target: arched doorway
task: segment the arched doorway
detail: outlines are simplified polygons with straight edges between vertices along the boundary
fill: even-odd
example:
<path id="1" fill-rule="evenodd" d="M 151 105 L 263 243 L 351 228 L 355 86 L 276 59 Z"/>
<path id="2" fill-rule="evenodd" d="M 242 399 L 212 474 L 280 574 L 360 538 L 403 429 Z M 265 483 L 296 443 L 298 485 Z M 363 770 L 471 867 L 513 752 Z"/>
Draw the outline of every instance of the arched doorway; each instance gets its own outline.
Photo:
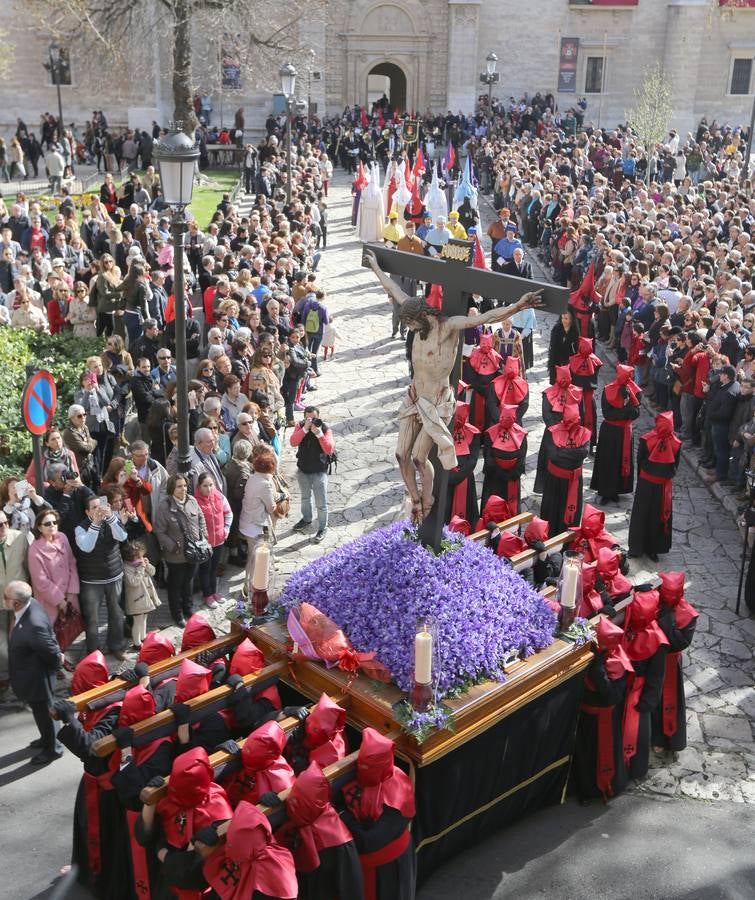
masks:
<path id="1" fill-rule="evenodd" d="M 392 111 L 406 112 L 407 88 L 407 80 L 404 71 L 396 64 L 384 62 L 373 67 L 369 72 L 367 78 L 367 109 L 371 110 L 373 104 L 381 99 L 384 95 L 388 98 Z"/>

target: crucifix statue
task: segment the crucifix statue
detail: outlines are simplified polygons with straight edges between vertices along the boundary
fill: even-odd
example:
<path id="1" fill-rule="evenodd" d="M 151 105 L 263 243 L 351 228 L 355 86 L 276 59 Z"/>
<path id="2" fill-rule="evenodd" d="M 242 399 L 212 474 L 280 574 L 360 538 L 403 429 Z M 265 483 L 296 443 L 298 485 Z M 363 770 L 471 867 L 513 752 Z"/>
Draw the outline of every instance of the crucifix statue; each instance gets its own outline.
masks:
<path id="1" fill-rule="evenodd" d="M 399 430 L 396 455 L 403 480 L 412 503 L 412 519 L 420 528 L 420 537 L 425 544 L 439 549 L 445 514 L 448 474 L 457 464 L 453 436 L 448 427 L 453 418 L 463 332 L 466 328 L 502 321 L 523 308 L 543 306 L 541 296 L 547 289 L 549 305 L 562 306 L 566 292 L 545 284 L 538 290 L 524 292 L 515 304 L 499 307 L 477 316 L 468 316 L 467 296 L 473 292 L 501 297 L 505 285 L 510 296 L 512 281 L 524 287 L 533 287 L 533 282 L 384 248 L 375 244 L 364 248 L 363 264 L 371 268 L 393 302 L 399 306 L 402 323 L 414 333 L 411 354 L 413 377 L 399 411 Z M 423 298 L 409 297 L 385 270 L 443 285 L 443 302 L 441 310 L 429 306 Z M 434 456 L 440 465 L 437 472 L 432 461 Z"/>

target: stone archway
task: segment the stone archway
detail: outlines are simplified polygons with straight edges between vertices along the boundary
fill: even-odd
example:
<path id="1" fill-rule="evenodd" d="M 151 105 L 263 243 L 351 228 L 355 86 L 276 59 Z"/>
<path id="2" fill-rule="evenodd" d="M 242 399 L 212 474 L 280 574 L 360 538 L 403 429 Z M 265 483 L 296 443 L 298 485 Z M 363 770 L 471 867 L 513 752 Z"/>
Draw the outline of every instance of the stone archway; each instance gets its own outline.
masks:
<path id="1" fill-rule="evenodd" d="M 385 93 L 390 103 L 392 111 L 402 113 L 407 110 L 407 77 L 402 68 L 394 63 L 384 62 L 373 67 L 367 74 L 368 81 L 367 86 L 367 106 L 370 111 L 372 103 L 379 99 Z"/>

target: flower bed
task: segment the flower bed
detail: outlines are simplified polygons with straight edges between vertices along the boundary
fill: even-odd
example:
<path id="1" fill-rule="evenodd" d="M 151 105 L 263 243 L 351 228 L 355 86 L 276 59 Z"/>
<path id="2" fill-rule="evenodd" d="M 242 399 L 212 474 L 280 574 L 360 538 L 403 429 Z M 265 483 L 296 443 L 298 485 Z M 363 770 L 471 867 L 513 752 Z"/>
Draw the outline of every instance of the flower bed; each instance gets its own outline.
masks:
<path id="1" fill-rule="evenodd" d="M 358 652 L 376 652 L 378 659 L 388 667 L 398 687 L 409 692 L 412 682 L 415 626 L 418 616 L 432 614 L 437 620 L 441 666 L 436 689 L 439 699 L 485 679 L 504 680 L 502 661 L 512 649 L 525 657 L 553 643 L 556 617 L 541 595 L 487 548 L 446 531 L 445 551 L 436 556 L 416 541 L 416 532 L 403 522 L 370 532 L 296 571 L 289 579 L 279 601 L 286 610 L 305 600 L 333 619 L 344 631 Z"/>

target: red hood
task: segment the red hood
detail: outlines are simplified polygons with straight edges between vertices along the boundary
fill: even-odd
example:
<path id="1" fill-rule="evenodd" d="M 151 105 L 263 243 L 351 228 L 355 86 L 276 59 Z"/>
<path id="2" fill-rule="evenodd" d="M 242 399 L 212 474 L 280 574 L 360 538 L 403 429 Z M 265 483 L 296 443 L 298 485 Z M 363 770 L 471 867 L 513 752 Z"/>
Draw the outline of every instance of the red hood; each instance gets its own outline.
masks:
<path id="1" fill-rule="evenodd" d="M 631 602 L 627 608 L 625 616 L 625 630 L 629 631 L 630 627 L 634 631 L 639 631 L 645 628 L 656 620 L 659 610 L 660 599 L 658 590 L 651 590 L 645 592 L 635 593 Z"/>
<path id="2" fill-rule="evenodd" d="M 601 651 L 609 651 L 618 646 L 621 642 L 624 636 L 624 632 L 622 628 L 615 624 L 605 616 L 598 616 L 593 626 L 596 633 L 598 646 Z"/>
<path id="3" fill-rule="evenodd" d="M 189 659 L 184 659 L 180 666 L 176 684 L 175 703 L 183 703 L 208 691 L 211 678 L 211 671 Z"/>
<path id="4" fill-rule="evenodd" d="M 468 521 L 460 516 L 456 515 L 451 518 L 448 526 L 451 531 L 458 532 L 468 537 L 471 533 L 471 526 Z"/>
<path id="5" fill-rule="evenodd" d="M 454 429 L 460 429 L 467 423 L 470 409 L 469 404 L 465 402 L 458 402 L 457 400 L 455 411 Z"/>
<path id="6" fill-rule="evenodd" d="M 296 826 L 310 825 L 318 819 L 330 804 L 330 784 L 317 763 L 313 761 L 296 779 L 285 802 L 287 814 Z"/>
<path id="7" fill-rule="evenodd" d="M 245 638 L 237 647 L 232 657 L 229 673 L 231 675 L 239 675 L 244 676 L 257 673 L 265 666 L 265 659 L 262 653 L 249 638 Z"/>
<path id="8" fill-rule="evenodd" d="M 192 808 L 202 805 L 207 799 L 213 777 L 213 769 L 210 764 L 208 755 L 205 749 L 201 747 L 195 747 L 181 754 L 174 760 L 169 781 L 168 791 L 179 807 Z"/>
<path id="9" fill-rule="evenodd" d="M 137 685 L 127 691 L 122 704 L 118 720 L 118 727 L 131 726 L 155 715 L 155 702 L 153 694 L 141 685 Z"/>
<path id="10" fill-rule="evenodd" d="M 271 721 L 265 723 L 252 732 L 245 741 L 241 753 L 242 762 L 245 769 L 255 772 L 265 769 L 279 758 L 286 744 L 287 738 L 285 733 L 276 722 Z"/>
<path id="11" fill-rule="evenodd" d="M 86 656 L 76 665 L 71 684 L 71 694 L 76 695 L 107 683 L 109 676 L 107 664 L 104 656 L 100 650 L 96 650 Z"/>
<path id="12" fill-rule="evenodd" d="M 582 533 L 585 537 L 597 537 L 604 530 L 605 520 L 605 513 L 589 504 L 585 504 L 580 529 Z"/>
<path id="13" fill-rule="evenodd" d="M 214 631 L 205 618 L 198 613 L 195 613 L 189 618 L 184 629 L 181 646 L 181 651 L 189 650 L 214 640 L 216 636 Z"/>
<path id="14" fill-rule="evenodd" d="M 503 405 L 500 410 L 499 423 L 505 430 L 510 430 L 516 422 L 517 407 L 509 405 Z"/>
<path id="15" fill-rule="evenodd" d="M 682 598 L 684 594 L 685 576 L 683 572 L 663 572 L 658 574 L 662 582 L 659 590 L 660 598 L 663 604 L 672 607 L 678 603 Z"/>
<path id="16" fill-rule="evenodd" d="M 524 533 L 524 540 L 530 544 L 536 541 L 546 541 L 549 536 L 549 523 L 546 521 L 536 516 L 531 521 L 527 526 Z"/>
<path id="17" fill-rule="evenodd" d="M 479 530 L 485 527 L 489 524 L 505 520 L 510 517 L 510 508 L 508 502 L 498 495 L 491 495 L 488 499 L 481 513 L 480 519 L 477 524 Z"/>
<path id="18" fill-rule="evenodd" d="M 346 711 L 323 693 L 305 721 L 305 742 L 307 747 L 311 749 L 319 746 L 332 738 L 338 732 L 343 730 L 346 719 Z"/>
<path id="19" fill-rule="evenodd" d="M 527 549 L 526 544 L 519 536 L 507 531 L 501 533 L 496 552 L 499 557 L 504 556 L 508 558 L 520 553 Z"/>
<path id="20" fill-rule="evenodd" d="M 572 376 L 571 371 L 568 365 L 564 366 L 555 366 L 556 374 L 556 383 L 559 387 L 564 388 L 572 384 Z"/>
<path id="21" fill-rule="evenodd" d="M 138 656 L 138 661 L 151 665 L 174 656 L 176 652 L 174 644 L 167 637 L 156 631 L 147 634 L 141 646 Z"/>
<path id="22" fill-rule="evenodd" d="M 621 387 L 627 385 L 633 378 L 634 371 L 632 367 L 624 364 L 620 364 L 616 367 L 615 380 Z"/>
<path id="23" fill-rule="evenodd" d="M 375 786 L 390 778 L 393 773 L 394 759 L 394 743 L 371 727 L 364 730 L 358 756 L 357 773 L 359 783 L 364 786 Z"/>

